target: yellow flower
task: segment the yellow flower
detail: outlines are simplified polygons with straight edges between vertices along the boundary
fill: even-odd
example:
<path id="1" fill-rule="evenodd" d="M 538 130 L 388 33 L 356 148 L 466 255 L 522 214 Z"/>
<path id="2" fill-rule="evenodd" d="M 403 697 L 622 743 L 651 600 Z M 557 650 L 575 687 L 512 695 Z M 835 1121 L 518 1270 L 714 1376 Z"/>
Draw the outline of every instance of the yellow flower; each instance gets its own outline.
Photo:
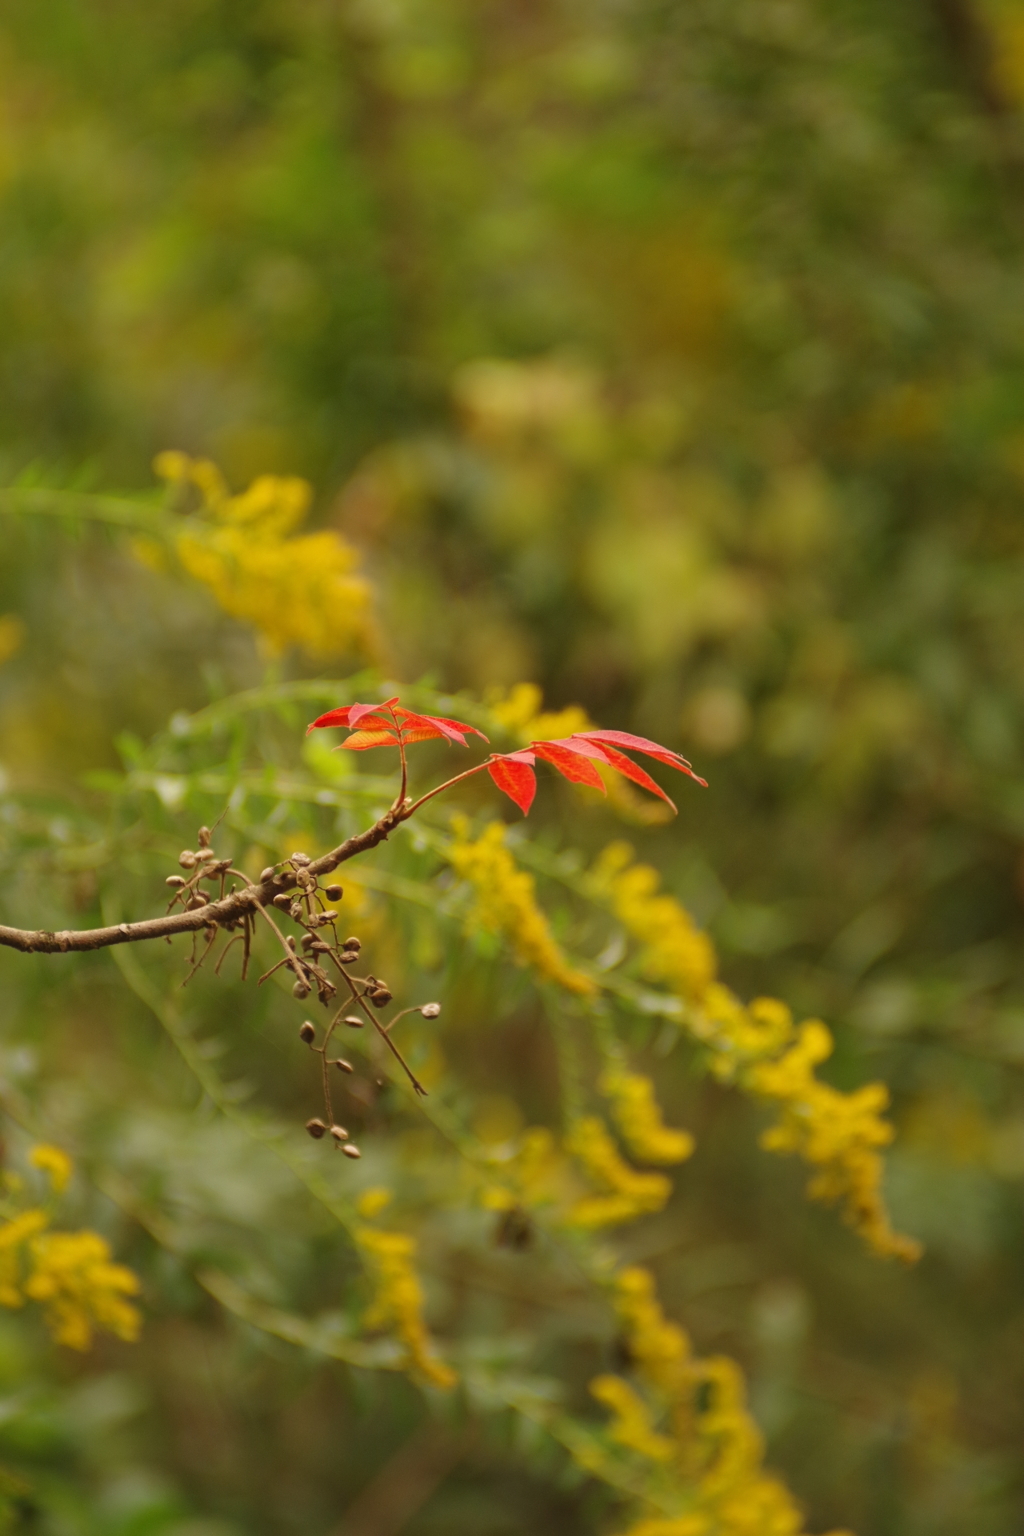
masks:
<path id="1" fill-rule="evenodd" d="M 650 1459 L 660 1461 L 670 1460 L 677 1452 L 676 1443 L 669 1437 L 658 1433 L 652 1428 L 650 1411 L 646 1404 L 628 1383 L 620 1377 L 610 1374 L 595 1377 L 590 1383 L 589 1390 L 594 1398 L 612 1411 L 614 1417 L 608 1429 L 610 1439 Z"/>
<path id="2" fill-rule="evenodd" d="M 26 1296 L 42 1304 L 47 1323 L 56 1341 L 81 1351 L 90 1348 L 95 1327 L 132 1342 L 137 1338 L 142 1321 L 138 1310 L 124 1298 L 138 1294 L 140 1287 L 137 1277 L 126 1267 L 112 1262 L 108 1243 L 94 1231 L 74 1233 L 49 1232 L 32 1238 L 29 1248 L 33 1269 L 23 1288 Z"/>
<path id="3" fill-rule="evenodd" d="M 584 1197 L 575 1202 L 566 1217 L 569 1225 L 585 1228 L 592 1228 L 623 1223 L 662 1209 L 672 1193 L 671 1181 L 663 1174 L 638 1172 L 623 1160 L 602 1121 L 596 1117 L 584 1117 L 573 1125 L 565 1143 L 567 1151 L 578 1160 L 593 1181 L 604 1188 L 604 1193 Z"/>
<path id="4" fill-rule="evenodd" d="M 661 878 L 654 868 L 640 864 L 631 864 L 632 850 L 625 842 L 615 842 L 605 849 L 592 872 L 591 882 L 596 895 L 605 897 L 618 920 L 642 944 L 641 965 L 649 979 L 666 982 L 678 996 L 690 1001 L 702 997 L 716 976 L 716 957 L 709 937 L 696 927 L 689 913 L 672 896 L 657 893 Z"/>
<path id="5" fill-rule="evenodd" d="M 355 1237 L 360 1248 L 369 1259 L 374 1273 L 375 1289 L 374 1298 L 363 1319 L 366 1328 L 393 1331 L 405 1347 L 408 1367 L 415 1374 L 441 1389 L 449 1389 L 457 1383 L 457 1374 L 435 1356 L 423 1318 L 423 1293 L 414 1265 L 416 1249 L 415 1239 L 403 1233 L 362 1226 L 356 1229 Z"/>
<path id="6" fill-rule="evenodd" d="M 370 610 L 370 587 L 365 579 L 353 573 L 358 559 L 353 549 L 332 530 L 300 535 L 293 532 L 306 516 L 312 492 L 307 482 L 294 477 L 261 476 L 243 493 L 231 497 L 220 471 L 209 461 L 191 459 L 180 453 L 167 451 L 154 460 L 155 473 L 173 483 L 194 485 L 202 496 L 204 517 L 190 519 L 188 528 L 177 536 L 176 548 L 186 570 L 210 589 L 225 612 L 256 627 L 272 654 L 296 645 L 315 658 L 328 658 L 354 649 L 370 653 L 374 648 Z"/>
<path id="7" fill-rule="evenodd" d="M 613 1117 L 631 1153 L 644 1163 L 675 1164 L 686 1160 L 694 1150 L 694 1139 L 688 1132 L 667 1127 L 663 1124 L 652 1081 L 645 1076 L 615 1068 L 603 1072 L 599 1082 L 600 1091 L 611 1100 Z"/>
<path id="8" fill-rule="evenodd" d="M 507 940 L 518 963 L 533 968 L 543 979 L 551 981 L 580 996 L 589 997 L 599 990 L 593 982 L 570 965 L 551 933 L 547 918 L 536 902 L 533 876 L 519 869 L 504 842 L 505 830 L 500 822 L 491 822 L 477 841 L 470 840 L 466 818 L 458 817 L 452 819 L 455 837 L 446 855 L 458 873 L 474 887 L 476 898 L 469 922 Z"/>
<path id="9" fill-rule="evenodd" d="M 640 945 L 640 967 L 649 979 L 666 983 L 685 1005 L 684 1026 L 706 1050 L 709 1069 L 718 1079 L 779 1107 L 779 1120 L 762 1135 L 762 1146 L 776 1153 L 796 1153 L 815 1170 L 807 1188 L 811 1198 L 841 1204 L 845 1218 L 876 1252 L 912 1262 L 920 1254 L 920 1244 L 892 1231 L 882 1195 L 882 1163 L 878 1149 L 892 1141 L 893 1129 L 882 1117 L 889 1099 L 884 1084 L 872 1083 L 846 1094 L 818 1081 L 814 1069 L 832 1053 L 832 1036 L 824 1024 L 814 1019 L 796 1027 L 789 1009 L 781 1000 L 761 997 L 746 1005 L 716 978 L 717 960 L 709 937 L 698 930 L 682 905 L 659 889 L 659 875 L 649 866 L 631 863 L 632 853 L 627 844 L 613 843 L 602 855 L 591 874 L 591 885 Z M 643 1089 L 632 1088 L 635 1104 L 627 1113 L 640 1118 Z M 639 1157 L 645 1155 L 631 1140 L 619 1107 L 616 1117 L 628 1142 Z"/>
<path id="10" fill-rule="evenodd" d="M 73 1161 L 61 1149 L 48 1144 L 42 1143 L 35 1146 L 29 1154 L 29 1161 L 31 1165 L 47 1173 L 54 1193 L 60 1194 L 68 1184 L 74 1169 Z"/>
<path id="11" fill-rule="evenodd" d="M 46 1227 L 50 1219 L 44 1211 L 33 1208 L 0 1225 L 0 1305 L 12 1308 L 20 1308 L 24 1303 L 24 1295 L 21 1288 L 22 1245 Z"/>
<path id="12" fill-rule="evenodd" d="M 664 1317 L 650 1273 L 632 1266 L 618 1273 L 613 1284 L 615 1304 L 630 1359 L 663 1414 L 672 1424 L 671 1436 L 655 1430 L 652 1410 L 623 1377 L 602 1377 L 590 1388 L 615 1414 L 608 1434 L 619 1443 L 666 1464 L 674 1463 L 674 1481 L 663 1488 L 664 1495 L 679 1506 L 679 1514 L 646 1516 L 631 1525 L 622 1536 L 799 1536 L 804 1528 L 799 1509 L 782 1483 L 763 1469 L 763 1437 L 746 1408 L 744 1381 L 737 1365 L 724 1357 L 695 1358 L 685 1331 Z"/>

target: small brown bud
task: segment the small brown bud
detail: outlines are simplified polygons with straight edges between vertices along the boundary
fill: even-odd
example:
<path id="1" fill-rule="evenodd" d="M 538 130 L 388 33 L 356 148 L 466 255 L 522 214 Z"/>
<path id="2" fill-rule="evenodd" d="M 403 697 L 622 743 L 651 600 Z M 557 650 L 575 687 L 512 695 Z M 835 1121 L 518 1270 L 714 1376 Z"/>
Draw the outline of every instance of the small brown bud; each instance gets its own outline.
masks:
<path id="1" fill-rule="evenodd" d="M 179 855 L 178 860 L 180 867 L 187 869 L 194 869 L 197 863 L 197 857 L 195 853 L 190 850 L 183 850 Z"/>
<path id="2" fill-rule="evenodd" d="M 259 878 L 260 883 L 264 883 L 272 879 L 275 873 L 275 868 L 272 866 L 268 866 L 261 871 Z"/>
<path id="3" fill-rule="evenodd" d="M 341 1072 L 349 1074 L 353 1073 L 354 1069 L 351 1063 L 343 1058 L 335 1058 L 333 1063 Z"/>
<path id="4" fill-rule="evenodd" d="M 380 987 L 369 993 L 369 1001 L 378 1009 L 387 1005 L 392 999 L 393 995 L 387 987 Z"/>
<path id="5" fill-rule="evenodd" d="M 354 1015 L 344 1016 L 343 1022 L 351 1028 L 360 1029 L 364 1027 L 364 1022 L 362 1018 Z"/>
<path id="6" fill-rule="evenodd" d="M 312 1022 L 307 1020 L 300 1026 L 299 1035 L 301 1040 L 305 1043 L 310 1044 L 316 1039 L 316 1030 L 315 1026 Z"/>
<path id="7" fill-rule="evenodd" d="M 308 865 L 311 861 L 309 855 L 303 852 L 295 852 L 290 855 L 290 862 L 296 866 L 303 866 Z"/>
<path id="8" fill-rule="evenodd" d="M 166 878 L 166 884 L 171 887 L 180 888 L 184 886 L 186 882 L 183 877 L 176 875 L 171 875 Z"/>
<path id="9" fill-rule="evenodd" d="M 307 933 L 303 935 L 301 943 L 302 949 L 306 951 L 310 950 L 316 942 L 311 934 Z"/>
<path id="10" fill-rule="evenodd" d="M 280 893 L 273 898 L 273 904 L 280 909 L 284 909 L 291 906 L 291 897 L 285 893 Z"/>
<path id="11" fill-rule="evenodd" d="M 195 856 L 197 862 L 203 862 L 215 859 L 216 855 L 212 849 L 208 847 L 202 847 Z"/>
<path id="12" fill-rule="evenodd" d="M 358 952 L 362 949 L 361 940 L 353 935 L 344 940 L 344 949 Z"/>
<path id="13" fill-rule="evenodd" d="M 341 953 L 339 957 L 339 963 L 343 965 L 347 965 L 355 963 L 358 959 L 358 955 L 353 951 L 346 950 Z"/>
<path id="14" fill-rule="evenodd" d="M 319 915 L 319 923 L 325 924 L 337 921 L 338 916 L 337 911 L 331 910 L 326 910 Z"/>
<path id="15" fill-rule="evenodd" d="M 310 987 L 306 981 L 300 978 L 295 981 L 292 988 L 292 995 L 299 1000 L 303 1000 L 310 995 Z"/>
<path id="16" fill-rule="evenodd" d="M 197 910 L 207 905 L 209 901 L 209 894 L 202 891 L 194 891 L 189 898 L 186 904 L 186 910 L 193 911 Z"/>
<path id="17" fill-rule="evenodd" d="M 310 951 L 314 954 L 321 954 L 329 952 L 330 945 L 321 940 L 312 940 L 311 936 L 306 936 L 311 938 Z"/>
<path id="18" fill-rule="evenodd" d="M 332 901 L 341 901 L 343 894 L 343 889 L 341 885 L 335 883 L 325 887 L 325 893 L 328 899 Z"/>
<path id="19" fill-rule="evenodd" d="M 318 1118 L 313 1118 L 306 1122 L 306 1129 L 309 1135 L 315 1139 L 320 1139 L 325 1135 L 327 1128 L 324 1122 Z"/>
<path id="20" fill-rule="evenodd" d="M 287 935 L 285 941 L 290 950 L 295 951 L 296 947 L 296 941 L 293 935 Z"/>
<path id="21" fill-rule="evenodd" d="M 427 1019 L 434 1019 L 438 1017 L 441 1011 L 441 1005 L 436 1002 L 431 1002 L 422 1006 L 420 1010 L 422 1016 Z"/>
<path id="22" fill-rule="evenodd" d="M 345 1155 L 353 1159 L 357 1160 L 361 1157 L 361 1153 L 359 1149 L 355 1144 L 348 1142 L 342 1146 L 342 1150 Z"/>
<path id="23" fill-rule="evenodd" d="M 205 825 L 200 827 L 197 835 L 200 848 L 208 848 L 211 840 L 211 833 L 209 828 Z"/>
<path id="24" fill-rule="evenodd" d="M 342 1126 L 335 1124 L 330 1127 L 330 1133 L 332 1137 L 336 1142 L 341 1143 L 349 1141 L 349 1132 Z"/>

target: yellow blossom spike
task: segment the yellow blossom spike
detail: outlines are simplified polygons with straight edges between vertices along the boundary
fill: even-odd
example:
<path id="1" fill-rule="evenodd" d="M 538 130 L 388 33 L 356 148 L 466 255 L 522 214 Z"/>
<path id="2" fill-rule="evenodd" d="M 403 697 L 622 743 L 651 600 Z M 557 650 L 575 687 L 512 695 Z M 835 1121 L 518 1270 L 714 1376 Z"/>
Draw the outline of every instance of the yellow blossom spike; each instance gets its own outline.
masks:
<path id="1" fill-rule="evenodd" d="M 683 1162 L 692 1155 L 695 1145 L 693 1137 L 686 1131 L 665 1127 L 656 1099 L 652 1081 L 643 1075 L 612 1068 L 603 1073 L 598 1084 L 600 1091 L 612 1102 L 612 1114 L 631 1154 L 643 1162 L 667 1165 Z"/>
<path id="2" fill-rule="evenodd" d="M 159 475 L 173 482 L 192 482 L 202 494 L 204 516 L 191 518 L 176 540 L 177 554 L 188 573 L 208 587 L 221 607 L 231 616 L 255 626 L 272 655 L 296 646 L 318 660 L 357 650 L 371 655 L 375 648 L 370 608 L 371 587 L 355 570 L 357 554 L 337 533 L 327 530 L 297 536 L 293 531 L 304 520 L 312 494 L 308 483 L 295 477 L 259 476 L 244 493 L 232 497 L 218 468 L 209 461 L 193 461 L 181 453 L 158 454 L 154 467 Z"/>
<path id="3" fill-rule="evenodd" d="M 535 884 L 531 875 L 519 869 L 504 842 L 505 830 L 500 822 L 490 822 L 478 840 L 471 840 L 466 818 L 453 818 L 454 839 L 446 855 L 458 873 L 473 886 L 476 898 L 469 923 L 507 939 L 519 964 L 532 968 L 541 978 L 555 983 L 578 996 L 591 997 L 599 991 L 594 982 L 571 966 L 551 933 L 548 921 L 535 900 Z"/>
<path id="4" fill-rule="evenodd" d="M 682 1024 L 705 1049 L 713 1076 L 779 1108 L 779 1119 L 760 1138 L 767 1151 L 800 1155 L 815 1171 L 807 1187 L 811 1198 L 841 1205 L 845 1219 L 876 1253 L 913 1262 L 921 1252 L 919 1243 L 892 1230 L 882 1194 L 883 1165 L 878 1150 L 893 1140 L 893 1129 L 882 1117 L 889 1100 L 884 1084 L 874 1083 L 847 1094 L 819 1081 L 814 1069 L 832 1053 L 832 1036 L 824 1024 L 815 1019 L 797 1027 L 785 1003 L 763 996 L 746 1005 L 716 978 L 717 959 L 710 941 L 675 898 L 659 890 L 660 878 L 652 867 L 632 863 L 632 850 L 621 841 L 606 849 L 590 874 L 591 888 L 640 944 L 640 966 L 649 979 L 666 983 L 685 1005 Z M 617 1111 L 616 1118 L 632 1150 L 628 1129 Z"/>
<path id="5" fill-rule="evenodd" d="M 652 1426 L 650 1410 L 643 1400 L 625 1380 L 611 1373 L 594 1378 L 590 1383 L 589 1390 L 595 1399 L 611 1410 L 613 1418 L 608 1428 L 609 1438 L 651 1460 L 668 1461 L 678 1453 L 678 1447 L 670 1437 L 657 1433 Z"/>
<path id="6" fill-rule="evenodd" d="M 100 1235 L 89 1230 L 76 1233 L 45 1232 L 30 1241 L 32 1272 L 24 1287 L 25 1296 L 42 1304 L 45 1320 L 57 1342 L 82 1351 L 90 1347 L 95 1329 L 100 1328 L 130 1342 L 137 1339 L 142 1320 L 137 1308 L 124 1298 L 138 1294 L 140 1287 L 138 1279 L 128 1267 L 112 1262 L 109 1246 Z"/>
<path id="7" fill-rule="evenodd" d="M 603 1122 L 598 1117 L 584 1117 L 573 1125 L 565 1142 L 566 1149 L 605 1192 L 576 1200 L 566 1217 L 569 1225 L 586 1228 L 616 1225 L 662 1210 L 672 1193 L 671 1181 L 663 1174 L 638 1172 L 624 1161 Z"/>
<path id="8" fill-rule="evenodd" d="M 28 1156 L 30 1164 L 48 1174 L 53 1191 L 58 1194 L 66 1188 L 74 1169 L 74 1165 L 70 1157 L 60 1149 L 49 1144 L 41 1143 L 33 1148 Z"/>
<path id="9" fill-rule="evenodd" d="M 355 1233 L 357 1244 L 370 1261 L 375 1284 L 374 1297 L 362 1320 L 367 1328 L 393 1331 L 406 1349 L 407 1368 L 416 1376 L 442 1389 L 451 1389 L 458 1380 L 456 1373 L 436 1356 L 423 1317 L 423 1293 L 414 1265 L 416 1240 L 407 1234 L 360 1226 Z"/>

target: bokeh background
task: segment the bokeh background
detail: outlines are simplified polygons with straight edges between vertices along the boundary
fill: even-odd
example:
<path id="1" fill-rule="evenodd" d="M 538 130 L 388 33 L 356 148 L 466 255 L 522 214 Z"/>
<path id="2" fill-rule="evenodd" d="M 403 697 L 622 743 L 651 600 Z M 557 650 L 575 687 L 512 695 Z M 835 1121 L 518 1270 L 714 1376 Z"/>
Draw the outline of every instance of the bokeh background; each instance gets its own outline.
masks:
<path id="1" fill-rule="evenodd" d="M 800 1206 L 800 1175 L 756 1153 L 757 1112 L 680 1078 L 676 1102 L 705 1121 L 712 1152 L 684 1215 L 693 1245 L 665 1265 L 664 1291 L 705 1350 L 726 1349 L 744 1362 L 771 1453 L 818 1523 L 848 1524 L 863 1536 L 1013 1536 L 1024 1523 L 1024 782 L 1024 7 L 1015 0 L 602 0 L 218 0 L 7 0 L 0 13 L 0 484 L 155 496 L 152 456 L 168 447 L 215 458 L 236 488 L 267 471 L 308 477 L 316 491 L 311 525 L 337 529 L 358 550 L 376 595 L 378 662 L 390 677 L 476 691 L 534 680 L 552 708 L 578 702 L 603 723 L 641 730 L 692 756 L 713 784 L 673 825 L 629 833 L 716 937 L 731 985 L 824 1016 L 837 1033 L 836 1083 L 883 1077 L 893 1088 L 899 1139 L 888 1163 L 891 1205 L 928 1251 L 911 1275 L 865 1258 L 832 1218 Z M 233 1331 L 171 1264 L 139 1254 L 164 1309 L 142 1345 L 68 1364 L 18 1319 L 0 1319 L 0 1444 L 47 1488 L 47 1532 L 330 1533 L 373 1466 L 385 1468 L 417 1420 L 413 1389 L 384 1392 Z M 65 798 L 90 811 L 87 788 L 171 716 L 266 675 L 257 641 L 198 585 L 141 563 L 123 538 L 6 509 L 0 529 L 0 755 L 6 782 L 38 796 L 28 844 L 60 841 Z M 77 969 L 69 982 L 9 954 L 0 965 L 6 1077 L 85 1133 L 161 1069 L 158 1047 L 133 1018 L 112 967 Z M 426 1533 L 600 1530 L 602 1516 L 521 1447 L 484 1439 L 441 1468 L 397 1529 Z M 250 1200 L 255 1171 L 225 1155 L 221 1207 Z M 174 1126 L 140 1111 L 154 1168 Z M 610 825 L 576 810 L 575 840 L 598 848 Z M 291 653 L 273 675 L 313 678 L 324 665 Z M 195 1188 L 216 1160 L 197 1129 Z M 76 874 L 82 911 L 94 897 L 89 870 Z"/>

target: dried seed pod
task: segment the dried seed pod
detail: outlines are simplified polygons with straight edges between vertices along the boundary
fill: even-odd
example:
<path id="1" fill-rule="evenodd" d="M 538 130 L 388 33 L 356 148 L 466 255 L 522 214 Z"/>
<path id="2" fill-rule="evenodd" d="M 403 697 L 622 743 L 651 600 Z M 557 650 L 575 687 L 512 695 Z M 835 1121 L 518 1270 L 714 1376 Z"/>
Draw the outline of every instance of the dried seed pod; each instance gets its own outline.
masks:
<path id="1" fill-rule="evenodd" d="M 380 987 L 369 993 L 369 1000 L 373 1006 L 379 1009 L 387 1005 L 392 999 L 393 995 L 387 987 Z"/>
<path id="2" fill-rule="evenodd" d="M 308 951 L 314 946 L 316 942 L 311 934 L 307 933 L 303 935 L 301 943 L 302 948 L 304 951 Z"/>
<path id="3" fill-rule="evenodd" d="M 205 825 L 200 827 L 197 836 L 201 850 L 209 848 L 211 839 L 211 830 Z"/>
<path id="4" fill-rule="evenodd" d="M 288 909 L 289 915 L 292 919 L 297 921 L 303 916 L 303 909 L 299 901 L 292 899 Z"/>
<path id="5" fill-rule="evenodd" d="M 344 948 L 357 953 L 362 949 L 361 940 L 353 935 L 344 940 Z"/>
<path id="6" fill-rule="evenodd" d="M 281 910 L 290 907 L 292 899 L 288 894 L 280 893 L 273 898 L 273 904 Z"/>
<path id="7" fill-rule="evenodd" d="M 285 942 L 290 950 L 294 953 L 296 949 L 296 941 L 293 935 L 287 935 L 285 941 Z"/>
<path id="8" fill-rule="evenodd" d="M 339 957 L 339 963 L 343 965 L 353 964 L 358 960 L 358 956 L 357 952 L 350 950 L 344 950 Z"/>
<path id="9" fill-rule="evenodd" d="M 166 878 L 165 882 L 169 887 L 179 888 L 183 887 L 186 883 L 183 877 L 176 875 L 171 875 Z"/>
<path id="10" fill-rule="evenodd" d="M 309 996 L 311 988 L 307 982 L 303 979 L 297 979 L 293 985 L 292 990 L 292 995 L 299 1000 L 303 1000 Z"/>
<path id="11" fill-rule="evenodd" d="M 215 859 L 216 855 L 212 849 L 208 847 L 204 847 L 195 855 L 197 862 L 203 862 Z"/>
<path id="12" fill-rule="evenodd" d="M 313 1118 L 306 1122 L 306 1129 L 309 1135 L 315 1139 L 321 1139 L 325 1134 L 327 1130 L 325 1123 L 320 1118 Z"/>
<path id="13" fill-rule="evenodd" d="M 315 1026 L 312 1022 L 307 1020 L 300 1027 L 299 1033 L 300 1039 L 305 1043 L 310 1044 L 316 1039 L 316 1030 Z"/>
<path id="14" fill-rule="evenodd" d="M 325 893 L 328 899 L 332 901 L 341 901 L 343 894 L 343 887 L 339 884 L 333 883 L 325 888 Z"/>
<path id="15" fill-rule="evenodd" d="M 342 1150 L 345 1155 L 356 1160 L 361 1157 L 361 1153 L 359 1149 L 354 1143 L 348 1142 L 342 1146 Z"/>
<path id="16" fill-rule="evenodd" d="M 363 1019 L 355 1015 L 349 1015 L 344 1017 L 343 1022 L 350 1027 L 357 1029 L 361 1029 L 365 1026 Z"/>
<path id="17" fill-rule="evenodd" d="M 194 869 L 197 863 L 197 856 L 192 850 L 183 850 L 179 855 L 178 860 L 180 867 L 187 869 Z"/>
<path id="18" fill-rule="evenodd" d="M 261 871 L 259 878 L 261 884 L 271 880 L 275 874 L 275 866 L 268 866 Z"/>
<path id="19" fill-rule="evenodd" d="M 310 864 L 311 860 L 309 855 L 301 851 L 299 852 L 293 852 L 290 856 L 290 862 L 296 866 L 304 866 Z"/>
<path id="20" fill-rule="evenodd" d="M 330 945 L 321 940 L 314 940 L 311 936 L 307 935 L 311 939 L 310 950 L 311 954 L 323 954 L 330 952 Z"/>
<path id="21" fill-rule="evenodd" d="M 345 1127 L 335 1124 L 330 1127 L 330 1133 L 335 1142 L 340 1143 L 349 1141 L 349 1133 Z"/>
<path id="22" fill-rule="evenodd" d="M 190 911 L 194 911 L 206 906 L 209 902 L 209 894 L 205 892 L 194 891 L 186 903 L 186 910 Z"/>
<path id="23" fill-rule="evenodd" d="M 344 1058 L 335 1058 L 333 1064 L 340 1071 L 347 1074 L 353 1073 L 354 1069 L 352 1064 Z"/>
<path id="24" fill-rule="evenodd" d="M 419 1011 L 424 1018 L 429 1019 L 434 1019 L 438 1017 L 441 1011 L 441 1005 L 436 1002 L 431 1002 L 422 1006 Z"/>
<path id="25" fill-rule="evenodd" d="M 319 923 L 325 924 L 337 921 L 338 916 L 337 911 L 331 910 L 326 910 L 319 915 Z"/>

